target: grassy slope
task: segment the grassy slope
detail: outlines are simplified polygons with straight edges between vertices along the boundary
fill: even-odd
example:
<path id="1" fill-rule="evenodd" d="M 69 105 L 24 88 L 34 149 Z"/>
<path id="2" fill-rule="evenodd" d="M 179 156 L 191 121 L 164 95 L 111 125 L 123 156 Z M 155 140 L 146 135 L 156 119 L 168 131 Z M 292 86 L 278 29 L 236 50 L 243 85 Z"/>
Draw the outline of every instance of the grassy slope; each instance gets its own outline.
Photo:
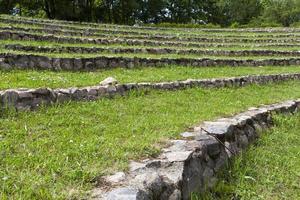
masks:
<path id="1" fill-rule="evenodd" d="M 300 125 L 300 115 L 299 113 L 295 116 L 278 116 L 275 121 L 275 128 L 263 134 L 259 141 L 246 152 L 234 161 L 222 176 L 219 178 L 224 181 L 220 181 L 212 193 L 208 194 L 204 199 L 244 199 L 274 200 L 289 199 L 300 199 L 300 162 L 299 158 L 300 154 L 300 139 L 299 135 Z"/>
<path id="2" fill-rule="evenodd" d="M 0 53 L 7 53 L 27 55 L 34 55 L 47 56 L 53 58 L 95 58 L 103 56 L 106 57 L 114 57 L 135 58 L 135 57 L 139 58 L 162 59 L 160 58 L 179 59 L 211 59 L 232 60 L 232 59 L 239 60 L 254 60 L 277 59 L 284 59 L 299 58 L 300 56 L 294 55 L 295 56 L 279 55 L 274 55 L 244 56 L 233 56 L 221 55 L 219 56 L 195 54 L 174 54 L 176 53 L 170 54 L 158 54 L 136 53 L 108 53 L 104 52 L 94 53 L 45 53 L 25 51 L 17 51 L 4 49 L 0 49 Z"/>
<path id="3" fill-rule="evenodd" d="M 1 143 L 0 150 L 0 197 L 5 199 L 5 197 L 28 199 L 38 199 L 43 198 L 56 199 L 74 195 L 78 197 L 91 188 L 96 177 L 118 169 L 126 169 L 129 160 L 158 154 L 157 145 L 166 138 L 176 138 L 181 131 L 203 120 L 209 120 L 221 116 L 232 114 L 243 110 L 251 106 L 256 106 L 263 103 L 273 103 L 278 101 L 300 97 L 299 81 L 261 86 L 252 85 L 244 88 L 218 89 L 213 90 L 203 89 L 191 89 L 174 92 L 165 92 L 153 91 L 146 95 L 132 95 L 128 97 L 111 100 L 105 99 L 94 102 L 73 102 L 67 105 L 49 108 L 31 113 L 20 113 L 16 115 L 12 114 L 2 118 L 0 122 L 0 139 Z"/>
<path id="4" fill-rule="evenodd" d="M 89 26 L 89 24 L 64 24 L 59 22 L 61 21 L 57 21 L 54 23 L 60 25 L 64 28 L 71 28 L 84 29 L 82 30 L 89 29 L 94 29 L 96 28 L 101 33 L 101 29 L 108 30 L 106 29 L 115 30 L 122 30 L 128 32 L 147 34 L 151 33 L 152 34 L 163 34 L 161 33 L 170 34 L 174 34 L 179 35 L 184 34 L 195 35 L 208 34 L 212 35 L 216 34 L 219 35 L 222 33 L 216 33 L 203 31 L 203 29 L 185 28 L 166 28 L 159 30 L 152 29 L 152 30 L 147 29 L 143 29 L 143 27 L 136 27 L 132 30 L 132 26 L 108 25 L 110 26 L 105 25 L 106 27 L 102 26 L 105 24 L 99 24 L 98 23 L 96 27 L 92 26 Z M 259 34 L 259 35 L 263 35 L 270 36 L 276 34 L 285 34 L 286 32 L 282 30 L 281 32 L 275 32 L 270 34 L 268 31 L 262 32 L 244 32 L 239 30 L 241 29 L 223 29 L 222 34 L 223 35 L 244 35 L 251 36 Z M 25 24 L 21 22 L 17 23 L 12 23 L 12 25 L 21 27 Z M 25 26 L 36 27 L 42 27 L 45 25 L 30 25 L 26 24 Z M 48 22 L 44 24 L 53 24 L 53 20 Z M 0 16 L 1 18 L 4 16 Z"/>
<path id="5" fill-rule="evenodd" d="M 275 50 L 288 51 L 299 50 L 299 47 L 269 46 L 254 46 L 260 43 L 251 44 L 243 43 L 229 43 L 229 45 L 234 45 L 234 46 L 212 47 L 196 48 L 198 47 L 183 47 L 161 46 L 139 46 L 131 45 L 119 44 L 103 45 L 99 44 L 79 43 L 59 43 L 46 41 L 33 41 L 11 40 L 0 40 L 0 47 L 4 49 L 4 45 L 9 44 L 19 44 L 27 46 L 36 46 L 57 47 L 85 47 L 89 48 L 93 47 L 110 48 L 158 48 L 182 49 L 184 50 L 191 49 L 212 50 L 266 50 Z M 247 45 L 242 47 L 241 45 Z"/>
<path id="6" fill-rule="evenodd" d="M 67 87 L 75 87 L 96 85 L 101 81 L 107 77 L 112 76 L 114 77 L 122 83 L 135 82 L 153 82 L 166 81 L 183 80 L 191 78 L 197 79 L 206 78 L 210 78 L 231 77 L 251 74 L 255 75 L 262 74 L 296 73 L 300 73 L 300 66 L 276 67 L 231 67 L 206 67 L 200 68 L 192 67 L 170 66 L 171 67 L 157 68 L 124 69 L 120 68 L 109 70 L 102 70 L 94 72 L 70 72 L 36 71 L 32 70 L 24 71 L 20 70 L 6 71 L 0 71 L 0 90 L 11 88 L 25 88 L 48 87 L 52 88 Z"/>

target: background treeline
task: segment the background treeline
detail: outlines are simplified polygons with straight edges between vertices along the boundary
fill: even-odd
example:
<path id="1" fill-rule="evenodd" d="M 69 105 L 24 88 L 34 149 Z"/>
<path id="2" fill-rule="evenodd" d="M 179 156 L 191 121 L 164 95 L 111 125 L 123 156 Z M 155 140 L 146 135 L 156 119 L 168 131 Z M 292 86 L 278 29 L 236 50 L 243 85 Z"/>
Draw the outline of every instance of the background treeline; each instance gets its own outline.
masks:
<path id="1" fill-rule="evenodd" d="M 246 26 L 296 26 L 300 24 L 300 0 L 0 0 L 0 13 L 9 14 L 17 14 L 22 16 L 43 17 L 53 19 L 98 22 L 124 24 L 153 23 L 165 26 L 174 26 L 175 22 L 179 26 L 217 25 L 222 27 L 229 26 L 235 27 Z"/>

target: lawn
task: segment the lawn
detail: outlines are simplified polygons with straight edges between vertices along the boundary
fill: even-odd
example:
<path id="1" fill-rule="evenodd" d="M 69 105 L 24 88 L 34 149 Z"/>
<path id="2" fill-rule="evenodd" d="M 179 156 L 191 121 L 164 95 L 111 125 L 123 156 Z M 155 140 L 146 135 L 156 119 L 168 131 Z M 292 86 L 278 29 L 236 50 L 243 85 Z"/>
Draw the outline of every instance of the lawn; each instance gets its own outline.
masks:
<path id="1" fill-rule="evenodd" d="M 151 91 L 146 95 L 139 93 L 133 93 L 125 97 L 117 97 L 111 100 L 104 99 L 93 102 L 72 102 L 63 105 L 47 108 L 34 112 L 11 113 L 3 116 L 0 122 L 0 186 L 0 199 L 51 199 L 80 198 L 86 196 L 88 191 L 96 184 L 100 176 L 119 170 L 126 170 L 128 161 L 156 155 L 166 139 L 177 138 L 182 131 L 205 120 L 211 120 L 221 116 L 225 116 L 239 112 L 249 107 L 273 103 L 289 99 L 300 98 L 300 92 L 299 81 L 291 81 L 278 84 L 270 84 L 261 86 L 253 85 L 241 88 L 205 89 L 195 88 L 173 92 L 169 91 Z M 274 148 L 283 148 L 276 145 Z"/>
<path id="2" fill-rule="evenodd" d="M 11 88 L 27 88 L 48 87 L 52 88 L 75 87 L 96 85 L 104 79 L 110 76 L 115 77 L 120 83 L 139 82 L 159 82 L 166 81 L 183 80 L 191 78 L 195 79 L 229 77 L 233 77 L 247 75 L 273 74 L 292 73 L 300 73 L 300 66 L 276 67 L 267 66 L 265 67 L 203 67 L 199 68 L 195 67 L 171 66 L 159 68 L 152 67 L 128 69 L 119 68 L 108 70 L 100 70 L 93 72 L 72 72 L 60 71 L 56 72 L 50 71 L 44 71 L 24 70 L 0 71 L 0 90 Z"/>

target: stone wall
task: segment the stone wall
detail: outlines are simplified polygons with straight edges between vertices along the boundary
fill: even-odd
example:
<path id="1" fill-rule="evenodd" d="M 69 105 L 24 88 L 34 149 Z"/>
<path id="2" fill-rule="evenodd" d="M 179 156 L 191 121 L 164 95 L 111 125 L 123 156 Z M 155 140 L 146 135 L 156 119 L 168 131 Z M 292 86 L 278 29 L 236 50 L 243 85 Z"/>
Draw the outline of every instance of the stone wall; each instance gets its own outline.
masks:
<path id="1" fill-rule="evenodd" d="M 232 43 L 193 43 L 169 41 L 163 41 L 165 42 L 157 41 L 145 40 L 125 39 L 117 38 L 113 39 L 93 38 L 85 38 L 75 37 L 61 36 L 50 34 L 46 34 L 46 35 L 30 33 L 26 32 L 4 31 L 0 31 L 0 40 L 22 40 L 29 41 L 27 40 L 38 41 L 45 41 L 63 43 L 81 43 L 94 44 L 109 45 L 116 44 L 125 45 L 148 46 L 161 46 L 184 47 L 193 47 L 197 48 L 210 47 L 236 47 L 237 44 Z M 300 47 L 300 43 L 266 43 L 264 44 L 251 44 L 251 47 Z M 250 47 L 249 44 L 246 43 L 242 44 L 238 44 L 238 46 L 241 47 Z"/>
<path id="2" fill-rule="evenodd" d="M 67 29 L 73 31 L 87 33 L 97 33 L 101 32 L 102 33 L 115 34 L 130 35 L 135 34 L 133 35 L 152 36 L 156 36 L 158 35 L 147 30 L 174 30 L 174 28 L 150 27 L 134 27 L 134 30 L 132 30 L 132 26 L 121 25 L 101 24 L 79 23 L 66 21 L 44 20 L 28 19 L 24 20 L 20 19 L 21 20 L 15 19 L 0 19 L 3 23 L 22 24 L 27 24 L 35 26 L 40 26 L 40 28 L 44 27 L 44 29 L 51 30 L 65 30 Z M 257 35 L 254 37 L 270 37 L 274 38 L 279 37 L 296 37 L 300 35 L 292 31 L 287 33 L 283 32 L 280 34 L 273 35 L 268 28 L 264 30 L 269 34 Z M 241 37 L 246 37 L 241 35 L 225 35 L 220 34 L 216 37 L 232 37 L 236 38 Z M 180 37 L 176 38 L 187 37 L 193 37 L 197 35 L 192 34 L 180 33 Z M 201 33 L 201 37 L 211 37 L 210 31 L 206 33 Z M 174 37 L 173 35 L 168 33 L 164 33 L 163 36 L 170 36 Z M 88 28 L 80 26 L 73 26 L 75 25 L 83 25 L 88 26 Z M 230 29 L 223 29 L 223 31 L 233 31 Z M 183 31 L 182 27 L 180 30 Z M 162 36 L 161 34 L 157 36 Z M 217 28 L 218 32 L 220 32 Z M 183 29 L 186 30 L 188 29 Z"/>
<path id="3" fill-rule="evenodd" d="M 126 32 L 125 30 L 126 34 L 118 38 L 126 39 L 129 40 L 129 39 L 138 40 L 159 40 L 164 41 L 193 42 L 202 42 L 225 43 L 257 43 L 255 42 L 262 43 L 296 43 L 300 41 L 297 37 L 291 38 L 277 38 L 273 39 L 273 37 L 269 38 L 260 38 L 238 37 L 234 38 L 226 37 L 215 37 L 207 36 L 209 37 L 201 36 L 186 37 L 170 36 L 150 35 L 146 35 L 137 34 L 134 32 Z M 75 30 L 47 28 L 31 28 L 9 27 L 4 27 L 0 29 L 0 30 L 7 31 L 7 30 L 12 31 L 16 31 L 33 32 L 41 34 L 51 34 L 67 36 L 88 37 L 108 38 L 111 37 L 111 34 L 123 34 L 124 31 L 114 30 L 101 30 L 102 33 L 98 33 L 100 30 L 97 31 L 97 33 L 84 30 Z M 131 35 L 135 33 L 137 35 Z M 131 33 L 130 36 L 128 33 Z"/>
<path id="4" fill-rule="evenodd" d="M 132 58 L 119 56 L 109 57 L 104 56 L 91 58 L 55 58 L 44 56 L 25 54 L 17 54 L 7 53 L 5 54 L 0 54 L 0 68 L 9 69 L 34 69 L 51 70 L 86 71 L 90 71 L 100 69 L 122 67 L 126 68 L 141 67 L 159 67 L 171 65 L 192 66 L 198 67 L 213 66 L 277 66 L 300 65 L 300 58 L 276 59 L 266 59 L 262 60 L 246 59 L 213 59 L 205 58 L 201 59 L 183 58 L 142 58 L 136 57 Z"/>
<path id="5" fill-rule="evenodd" d="M 52 25 L 59 27 L 72 26 L 87 26 L 95 28 L 111 28 L 109 27 L 116 28 L 120 28 L 118 27 L 125 28 L 131 28 L 134 26 L 126 25 L 107 24 L 97 23 L 83 22 L 73 21 L 59 20 L 39 19 L 35 18 L 33 19 L 21 17 L 15 17 L 17 16 L 12 17 L 8 16 L 2 16 L 4 15 L 0 16 L 0 22 L 5 23 L 10 23 L 14 24 L 19 23 L 31 25 L 45 26 Z M 148 30 L 169 30 L 170 28 L 159 27 L 143 26 L 135 26 L 133 27 L 137 29 Z"/>
<path id="6" fill-rule="evenodd" d="M 122 34 L 120 38 L 124 39 L 145 40 L 157 40 L 168 41 L 191 42 L 203 42 L 226 43 L 257 43 L 255 42 L 264 43 L 294 43 L 300 41 L 297 37 L 281 38 L 277 38 L 273 39 L 273 37 L 262 39 L 264 38 L 242 37 L 235 37 L 233 34 L 232 37 L 213 37 L 209 35 L 189 36 L 174 36 L 168 35 L 170 36 L 156 35 L 152 34 L 144 35 L 138 32 L 114 30 L 107 29 L 101 30 L 94 30 L 78 29 L 80 30 L 65 28 L 66 29 L 50 28 L 26 28 L 14 27 L 8 26 L 10 27 L 4 27 L 0 28 L 0 30 L 7 31 L 7 30 L 20 32 L 21 31 L 26 32 L 30 32 L 42 34 L 51 34 L 67 36 L 87 37 L 110 38 L 114 34 Z"/>
<path id="7" fill-rule="evenodd" d="M 62 103 L 66 101 L 70 101 L 93 100 L 101 98 L 110 97 L 117 95 L 123 95 L 132 90 L 146 90 L 150 89 L 159 90 L 175 90 L 194 87 L 212 88 L 225 87 L 239 87 L 251 84 L 261 84 L 291 80 L 300 80 L 300 73 L 295 74 L 284 74 L 268 75 L 246 76 L 232 78 L 210 79 L 199 79 L 197 80 L 191 79 L 183 81 L 179 81 L 155 83 L 133 83 L 112 85 L 77 88 L 55 89 L 44 88 L 32 89 L 13 89 L 2 91 L 0 91 L 0 108 L 13 108 L 17 110 L 32 110 L 44 105 L 50 105 L 56 103 Z"/>
<path id="8" fill-rule="evenodd" d="M 300 28 L 245 28 L 241 29 L 219 28 L 180 28 L 162 27 L 140 26 L 134 26 L 134 27 L 135 29 L 146 30 L 182 30 L 184 31 L 188 30 L 206 32 L 240 32 L 261 33 L 268 33 L 289 32 L 300 32 Z M 46 26 L 57 25 L 63 26 L 72 25 L 85 25 L 96 28 L 105 27 L 116 27 L 115 25 L 94 23 L 77 22 L 58 20 L 33 19 L 20 17 L 16 17 L 0 16 L 0 22 L 5 23 L 21 23 L 33 25 L 42 25 Z M 132 28 L 133 26 L 119 25 L 117 26 L 119 27 L 128 28 Z M 55 24 L 52 23 L 55 22 Z"/>
<path id="9" fill-rule="evenodd" d="M 122 199 L 141 200 L 155 199 L 174 200 L 189 200 L 192 192 L 202 193 L 206 190 L 214 186 L 217 180 L 217 173 L 223 168 L 230 158 L 237 155 L 250 144 L 258 138 L 260 133 L 272 125 L 272 116 L 274 112 L 279 113 L 293 113 L 300 110 L 300 99 L 295 101 L 290 101 L 252 109 L 245 112 L 229 118 L 222 118 L 215 121 L 205 122 L 199 126 L 195 127 L 193 131 L 181 133 L 182 139 L 178 140 L 170 141 L 171 146 L 162 150 L 162 152 L 156 159 L 148 159 L 137 162 L 131 162 L 129 171 L 127 173 L 121 172 L 103 178 L 104 187 L 97 188 L 92 191 L 92 198 L 97 199 L 118 200 Z"/>
<path id="10" fill-rule="evenodd" d="M 260 50 L 212 50 L 190 49 L 186 49 L 164 48 L 121 48 L 99 47 L 84 47 L 64 46 L 58 47 L 36 46 L 26 46 L 18 44 L 8 44 L 10 45 L 5 45 L 5 49 L 17 51 L 37 52 L 42 53 L 82 53 L 86 54 L 91 53 L 109 53 L 113 54 L 118 53 L 130 53 L 153 54 L 175 54 L 184 55 L 197 54 L 202 55 L 223 56 L 272 56 L 276 55 L 285 56 L 300 56 L 300 51 L 294 51 Z"/>

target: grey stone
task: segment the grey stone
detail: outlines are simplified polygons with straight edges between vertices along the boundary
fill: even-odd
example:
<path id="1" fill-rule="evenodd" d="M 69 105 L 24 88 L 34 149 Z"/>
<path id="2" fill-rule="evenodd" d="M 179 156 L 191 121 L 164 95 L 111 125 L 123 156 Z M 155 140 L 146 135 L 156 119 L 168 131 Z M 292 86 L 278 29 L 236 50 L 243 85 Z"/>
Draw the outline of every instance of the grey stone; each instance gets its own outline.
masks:
<path id="1" fill-rule="evenodd" d="M 54 70 L 61 70 L 61 62 L 60 58 L 53 58 L 53 62 L 52 65 Z"/>
<path id="2" fill-rule="evenodd" d="M 117 91 L 117 90 L 116 86 L 112 85 L 107 85 L 106 88 L 106 90 L 110 96 L 111 98 Z"/>
<path id="3" fill-rule="evenodd" d="M 168 197 L 168 200 L 181 200 L 182 198 L 181 191 L 177 189 Z"/>
<path id="4" fill-rule="evenodd" d="M 52 69 L 52 60 L 50 58 L 46 57 L 37 57 L 38 65 L 41 69 L 43 69 L 47 70 Z"/>
<path id="5" fill-rule="evenodd" d="M 94 87 L 89 87 L 87 88 L 86 88 L 88 95 L 89 96 L 93 96 L 94 97 L 98 96 L 98 88 Z"/>
<path id="6" fill-rule="evenodd" d="M 75 58 L 74 61 L 74 70 L 79 70 L 83 69 L 83 66 L 82 59 L 78 58 Z"/>
<path id="7" fill-rule="evenodd" d="M 116 86 L 114 85 L 118 84 L 118 82 L 115 78 L 111 77 L 109 77 L 100 82 L 101 87 L 102 86 L 106 86 L 110 85 L 111 86 Z"/>
<path id="8" fill-rule="evenodd" d="M 204 131 L 200 129 L 199 131 L 201 131 L 205 133 L 208 132 L 208 133 L 216 135 L 219 139 L 219 137 L 224 137 L 226 133 L 227 134 L 232 134 L 233 128 L 232 123 L 224 121 L 218 121 L 214 122 L 204 122 L 202 127 L 200 128 L 204 129 Z"/>
<path id="9" fill-rule="evenodd" d="M 191 138 L 195 137 L 196 133 L 194 132 L 184 132 L 180 134 L 182 137 L 187 138 Z"/>
<path id="10" fill-rule="evenodd" d="M 59 103 L 63 103 L 68 101 L 71 100 L 70 96 L 64 93 L 57 93 L 57 102 Z"/>
<path id="11" fill-rule="evenodd" d="M 187 150 L 187 141 L 185 140 L 172 140 L 169 142 L 173 144 L 167 148 L 164 148 L 162 151 L 166 153 L 169 152 L 182 152 Z"/>
<path id="12" fill-rule="evenodd" d="M 132 161 L 131 161 L 129 165 L 129 168 L 131 172 L 141 169 L 145 168 L 147 166 L 145 165 L 147 164 L 138 162 Z"/>
<path id="13" fill-rule="evenodd" d="M 14 90 L 7 90 L 3 92 L 1 96 L 2 96 L 1 101 L 4 107 L 13 107 L 15 106 L 17 102 L 19 97 L 18 92 L 17 92 Z"/>
<path id="14" fill-rule="evenodd" d="M 204 170 L 203 175 L 203 179 L 204 187 L 206 187 L 211 188 L 214 184 L 216 181 L 216 179 L 212 177 L 214 177 L 214 170 L 209 167 L 206 167 Z"/>
<path id="15" fill-rule="evenodd" d="M 183 152 L 173 152 L 165 153 L 164 155 L 170 163 L 171 162 L 179 162 L 188 160 L 191 156 L 193 152 L 194 151 L 185 151 Z"/>
<path id="16" fill-rule="evenodd" d="M 237 141 L 238 143 L 238 147 L 242 148 L 240 149 L 245 149 L 249 144 L 248 138 L 245 134 L 241 134 L 236 137 L 238 137 Z"/>
<path id="17" fill-rule="evenodd" d="M 150 200 L 150 198 L 142 191 L 138 189 L 132 188 L 119 188 L 117 189 L 112 191 L 107 195 L 106 200 Z"/>
<path id="18" fill-rule="evenodd" d="M 94 68 L 94 62 L 90 61 L 86 61 L 88 62 L 85 62 L 85 67 L 84 65 L 85 70 L 90 70 Z"/>
<path id="19" fill-rule="evenodd" d="M 212 140 L 207 140 L 203 141 L 204 145 L 207 147 L 207 151 L 208 155 L 214 158 L 214 157 L 218 156 L 218 155 L 220 152 L 221 151 L 219 142 L 215 139 L 210 139 Z"/>
<path id="20" fill-rule="evenodd" d="M 8 70 L 12 69 L 12 66 L 7 63 L 4 62 L 0 60 L 0 69 L 4 70 Z"/>
<path id="21" fill-rule="evenodd" d="M 118 183 L 124 180 L 125 180 L 126 176 L 124 172 L 118 172 L 113 175 L 109 176 L 108 176 L 104 179 L 107 179 L 105 180 L 111 183 Z"/>
<path id="22" fill-rule="evenodd" d="M 73 59 L 67 58 L 62 58 L 61 57 L 60 62 L 61 69 L 66 70 L 72 70 L 74 66 L 73 65 Z"/>
<path id="23" fill-rule="evenodd" d="M 218 158 L 217 160 L 216 158 L 215 164 L 214 171 L 217 172 L 221 170 L 225 165 L 228 160 L 228 158 L 227 154 L 225 150 L 223 150 Z"/>
<path id="24" fill-rule="evenodd" d="M 159 199 L 159 196 L 162 194 L 165 187 L 166 186 L 162 178 L 158 173 L 154 172 L 145 172 L 147 173 L 143 173 L 136 176 L 133 181 L 134 184 L 144 188 L 145 191 L 149 191 L 149 192 L 154 199 Z"/>
<path id="25" fill-rule="evenodd" d="M 33 98 L 33 96 L 31 92 L 25 91 L 18 91 L 19 100 L 20 99 L 27 99 L 30 98 L 28 99 Z"/>

